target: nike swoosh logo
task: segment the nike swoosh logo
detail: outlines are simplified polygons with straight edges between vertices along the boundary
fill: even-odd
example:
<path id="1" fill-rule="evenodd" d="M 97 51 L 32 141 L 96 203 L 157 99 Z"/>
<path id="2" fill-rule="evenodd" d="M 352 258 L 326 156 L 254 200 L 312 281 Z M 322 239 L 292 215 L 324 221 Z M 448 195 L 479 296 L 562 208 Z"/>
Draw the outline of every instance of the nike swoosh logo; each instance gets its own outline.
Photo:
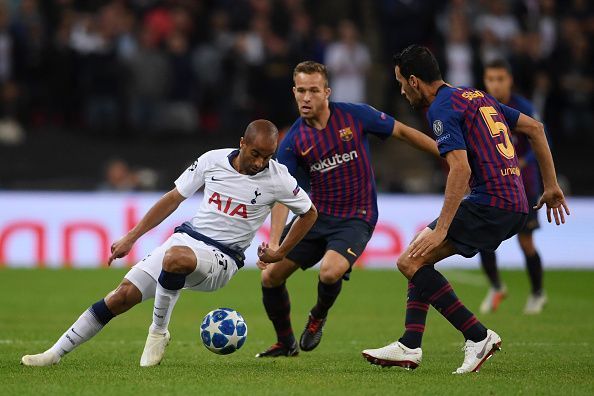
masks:
<path id="1" fill-rule="evenodd" d="M 489 342 L 491 338 L 491 336 L 490 334 L 486 341 L 482 349 L 476 356 L 478 359 L 482 359 L 485 354 L 487 346 L 489 345 Z"/>
<path id="2" fill-rule="evenodd" d="M 348 254 L 350 254 L 355 257 L 358 257 L 356 253 L 353 252 L 351 248 L 348 248 L 347 251 Z"/>
<path id="3" fill-rule="evenodd" d="M 316 145 L 312 145 L 312 146 L 307 149 L 308 150 L 302 151 L 301 150 L 301 155 L 304 156 L 308 154 L 314 147 Z"/>
<path id="4" fill-rule="evenodd" d="M 214 175 L 211 179 L 213 181 L 222 181 L 222 179 L 215 179 Z"/>
<path id="5" fill-rule="evenodd" d="M 155 307 L 155 310 L 162 310 L 166 309 L 166 307 Z"/>
<path id="6" fill-rule="evenodd" d="M 320 173 L 325 173 L 338 167 L 340 165 L 339 164 L 320 170 Z"/>
<path id="7" fill-rule="evenodd" d="M 82 336 L 75 331 L 73 327 L 72 326 L 71 331 L 79 337 L 82 338 Z"/>

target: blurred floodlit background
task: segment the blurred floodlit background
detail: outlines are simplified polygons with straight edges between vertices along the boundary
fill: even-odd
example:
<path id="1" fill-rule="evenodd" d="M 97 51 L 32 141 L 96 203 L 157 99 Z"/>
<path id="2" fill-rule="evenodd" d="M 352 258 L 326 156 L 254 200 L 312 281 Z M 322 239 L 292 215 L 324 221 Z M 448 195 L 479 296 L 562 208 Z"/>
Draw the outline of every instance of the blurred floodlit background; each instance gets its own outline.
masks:
<path id="1" fill-rule="evenodd" d="M 513 66 L 516 91 L 531 100 L 548 129 L 561 183 L 571 197 L 581 197 L 585 209 L 594 204 L 594 167 L 590 165 L 594 141 L 594 4 L 587 0 L 363 0 L 164 0 L 87 0 L 0 0 L 0 220 L 0 262 L 34 264 L 39 240 L 43 238 L 44 261 L 78 260 L 63 256 L 65 223 L 95 223 L 93 207 L 104 201 L 106 192 L 164 191 L 171 188 L 174 178 L 196 157 L 209 149 L 236 146 L 249 120 L 267 117 L 281 129 L 287 129 L 297 117 L 291 91 L 293 66 L 309 58 L 328 65 L 334 100 L 368 103 L 424 131 L 429 131 L 422 110 L 413 110 L 400 96 L 393 75 L 391 55 L 414 42 L 428 46 L 438 56 L 446 82 L 483 88 L 482 66 L 493 59 L 504 58 Z M 372 138 L 372 152 L 379 192 L 385 194 L 441 194 L 445 177 L 440 163 L 393 140 L 384 143 Z M 121 202 L 100 212 L 100 218 L 114 217 L 105 237 L 92 226 L 75 228 L 72 234 L 82 253 L 100 248 L 103 239 L 112 240 L 129 227 L 122 212 L 133 195 L 119 195 Z M 398 208 L 385 203 L 394 230 L 406 244 L 417 226 L 436 217 L 439 206 L 429 206 L 399 229 Z M 568 239 L 578 238 L 582 244 L 592 240 L 592 213 L 581 211 L 583 226 L 558 232 Z M 76 201 L 93 206 L 71 218 Z M 49 204 L 57 197 L 67 203 L 61 210 Z M 385 255 L 392 260 L 398 252 L 395 247 Z M 143 200 L 135 217 L 147 209 Z M 63 192 L 97 192 L 73 196 Z M 28 206 L 15 204 L 30 198 Z M 87 260 L 100 261 L 100 253 Z M 380 233 L 375 244 L 383 244 Z M 519 250 L 513 241 L 510 250 Z"/>

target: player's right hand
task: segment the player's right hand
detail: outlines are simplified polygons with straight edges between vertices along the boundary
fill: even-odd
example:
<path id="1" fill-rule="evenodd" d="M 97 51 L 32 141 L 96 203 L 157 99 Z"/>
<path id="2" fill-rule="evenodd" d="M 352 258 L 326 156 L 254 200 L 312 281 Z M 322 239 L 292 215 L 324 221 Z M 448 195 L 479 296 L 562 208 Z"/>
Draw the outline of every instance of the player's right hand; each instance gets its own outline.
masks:
<path id="1" fill-rule="evenodd" d="M 263 242 L 258 248 L 258 257 L 257 266 L 263 271 L 269 264 L 280 261 L 285 257 L 279 253 L 278 249 L 272 249 L 267 242 Z"/>
<path id="2" fill-rule="evenodd" d="M 265 250 L 269 247 L 268 243 L 264 242 L 263 241 L 259 247 L 258 245 L 257 254 L 259 258 L 263 255 Z M 263 261 L 259 259 L 258 259 L 256 264 L 259 269 L 261 270 L 265 270 L 268 264 Z"/>
<path id="3" fill-rule="evenodd" d="M 133 247 L 134 241 L 130 240 L 126 235 L 119 240 L 113 243 L 111 247 L 111 255 L 108 260 L 108 265 L 110 265 L 114 259 L 123 257 L 127 255 Z"/>
<path id="4" fill-rule="evenodd" d="M 546 188 L 543 194 L 534 208 L 535 210 L 539 210 L 542 206 L 546 204 L 547 210 L 547 219 L 550 224 L 552 221 L 551 212 L 552 212 L 556 225 L 565 224 L 565 214 L 570 215 L 570 211 L 567 204 L 563 193 L 560 187 L 558 185 L 551 188 Z"/>

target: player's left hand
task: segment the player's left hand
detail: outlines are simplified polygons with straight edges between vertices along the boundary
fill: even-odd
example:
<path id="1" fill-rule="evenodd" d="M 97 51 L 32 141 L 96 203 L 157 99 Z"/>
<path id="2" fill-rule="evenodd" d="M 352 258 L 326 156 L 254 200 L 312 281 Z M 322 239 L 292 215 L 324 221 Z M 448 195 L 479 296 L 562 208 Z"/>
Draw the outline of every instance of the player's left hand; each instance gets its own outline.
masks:
<path id="1" fill-rule="evenodd" d="M 542 206 L 546 204 L 547 212 L 547 219 L 550 224 L 552 221 L 551 211 L 554 217 L 556 225 L 565 224 L 565 214 L 570 215 L 570 211 L 567 204 L 563 193 L 560 187 L 557 184 L 557 186 L 545 189 L 545 190 L 534 209 L 539 210 Z"/>
<path id="2" fill-rule="evenodd" d="M 446 237 L 446 233 L 433 230 L 420 234 L 411 244 L 410 247 L 411 248 L 408 257 L 413 257 L 424 256 L 428 254 L 442 243 Z"/>
<path id="3" fill-rule="evenodd" d="M 268 243 L 264 242 L 258 247 L 258 255 L 259 259 L 257 264 L 260 269 L 265 269 L 266 265 L 272 263 L 277 262 L 283 259 L 285 257 L 281 254 L 279 254 L 277 249 L 271 249 Z"/>

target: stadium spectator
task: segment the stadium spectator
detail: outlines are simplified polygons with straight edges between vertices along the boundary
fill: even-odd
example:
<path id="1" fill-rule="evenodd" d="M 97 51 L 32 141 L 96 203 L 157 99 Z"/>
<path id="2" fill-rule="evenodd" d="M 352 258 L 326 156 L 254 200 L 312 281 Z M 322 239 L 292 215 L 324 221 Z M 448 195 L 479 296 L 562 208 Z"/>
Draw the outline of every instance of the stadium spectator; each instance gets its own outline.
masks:
<path id="1" fill-rule="evenodd" d="M 195 75 L 193 71 L 192 60 L 188 38 L 180 31 L 175 31 L 166 40 L 167 52 L 171 73 L 171 84 L 167 102 L 163 105 L 160 129 L 166 130 L 175 130 L 190 133 L 196 130 L 198 123 L 198 116 L 193 101 L 195 97 L 196 87 Z"/>
<path id="2" fill-rule="evenodd" d="M 9 18 L 8 11 L 2 3 L 0 3 L 0 83 L 3 83 L 12 77 L 12 71 L 13 61 L 12 57 L 13 39 L 9 29 Z"/>
<path id="3" fill-rule="evenodd" d="M 139 37 L 139 50 L 128 60 L 127 65 L 129 71 L 128 90 L 130 110 L 129 120 L 133 128 L 139 131 L 148 131 L 153 132 L 158 129 L 161 113 L 161 105 L 169 90 L 171 74 L 170 65 L 165 54 L 158 47 L 158 34 L 146 25 L 141 31 Z"/>
<path id="4" fill-rule="evenodd" d="M 476 20 L 475 27 L 479 33 L 484 34 L 488 33 L 492 35 L 496 43 L 501 46 L 507 44 L 516 36 L 520 33 L 520 27 L 517 20 L 509 11 L 507 3 L 505 0 L 492 0 L 488 2 L 488 12 L 481 14 Z"/>
<path id="5" fill-rule="evenodd" d="M 20 108 L 19 97 L 19 88 L 13 81 L 8 81 L 0 85 L 0 144 L 9 145 L 14 145 L 23 142 L 25 134 L 23 128 L 17 119 Z"/>
<path id="6" fill-rule="evenodd" d="M 359 40 L 357 28 L 351 20 L 342 20 L 338 27 L 338 32 L 339 40 L 333 43 L 328 47 L 324 56 L 327 68 L 330 73 L 330 85 L 332 89 L 332 97 L 334 101 L 341 102 L 353 102 L 358 103 L 366 101 L 366 75 L 371 65 L 370 55 L 367 46 Z"/>
<path id="7" fill-rule="evenodd" d="M 147 168 L 135 170 L 131 169 L 127 162 L 121 159 L 113 159 L 106 163 L 105 169 L 104 180 L 99 186 L 99 190 L 114 191 L 118 191 L 122 192 L 127 191 L 150 190 L 156 186 L 157 180 L 157 174 L 152 170 Z"/>
<path id="8" fill-rule="evenodd" d="M 469 86 L 481 81 L 482 65 L 492 59 L 504 57 L 512 66 L 518 91 L 534 101 L 553 132 L 552 141 L 581 137 L 594 141 L 594 123 L 590 109 L 594 100 L 592 57 L 594 5 L 586 0 L 504 0 L 482 1 L 458 0 L 387 0 L 368 2 L 330 0 L 318 8 L 315 0 L 217 0 L 203 3 L 189 0 L 122 0 L 78 1 L 0 0 L 0 118 L 11 119 L 8 130 L 26 130 L 32 139 L 42 134 L 79 135 L 87 131 L 103 136 L 128 134 L 153 140 L 172 132 L 185 132 L 191 136 L 214 136 L 225 140 L 250 118 L 267 115 L 282 125 L 296 114 L 291 99 L 284 96 L 292 68 L 306 58 L 329 64 L 334 100 L 365 101 L 395 112 L 415 125 L 423 125 L 423 115 L 405 107 L 395 86 L 383 82 L 393 79 L 390 55 L 415 42 L 431 47 L 450 82 Z M 571 157 L 571 150 L 555 144 L 556 155 Z M 373 61 L 375 70 L 385 70 L 385 75 L 367 72 Z M 358 56 L 349 55 L 349 45 L 368 50 L 355 50 Z M 356 32 L 365 27 L 365 39 L 358 39 Z M 340 25 L 335 38 L 332 26 Z"/>
<path id="9" fill-rule="evenodd" d="M 564 129 L 569 136 L 576 138 L 587 137 L 581 135 L 588 134 L 591 136 L 594 125 L 592 118 L 592 98 L 594 91 L 594 69 L 591 49 L 590 45 L 585 36 L 580 35 L 575 37 L 569 42 L 568 55 L 561 67 L 560 74 L 560 85 L 563 97 L 566 101 L 563 114 L 563 123 Z"/>
<path id="10" fill-rule="evenodd" d="M 466 18 L 462 12 L 452 12 L 450 15 L 449 27 L 447 33 L 445 46 L 447 79 L 452 84 L 459 86 L 474 86 L 474 72 L 475 60 L 474 49 L 472 46 L 470 34 Z"/>
<path id="11" fill-rule="evenodd" d="M 303 11 L 300 11 L 292 15 L 291 26 L 291 30 L 288 35 L 288 44 L 291 52 L 294 58 L 294 61 L 298 63 L 304 59 L 311 59 L 315 51 L 316 41 L 312 24 L 311 17 Z"/>
<path id="12" fill-rule="evenodd" d="M 535 28 L 541 39 L 541 45 L 540 49 L 542 58 L 548 58 L 552 53 L 556 44 L 557 30 L 557 25 L 555 17 L 556 7 L 555 0 L 540 0 L 540 9 L 537 9 Z"/>

